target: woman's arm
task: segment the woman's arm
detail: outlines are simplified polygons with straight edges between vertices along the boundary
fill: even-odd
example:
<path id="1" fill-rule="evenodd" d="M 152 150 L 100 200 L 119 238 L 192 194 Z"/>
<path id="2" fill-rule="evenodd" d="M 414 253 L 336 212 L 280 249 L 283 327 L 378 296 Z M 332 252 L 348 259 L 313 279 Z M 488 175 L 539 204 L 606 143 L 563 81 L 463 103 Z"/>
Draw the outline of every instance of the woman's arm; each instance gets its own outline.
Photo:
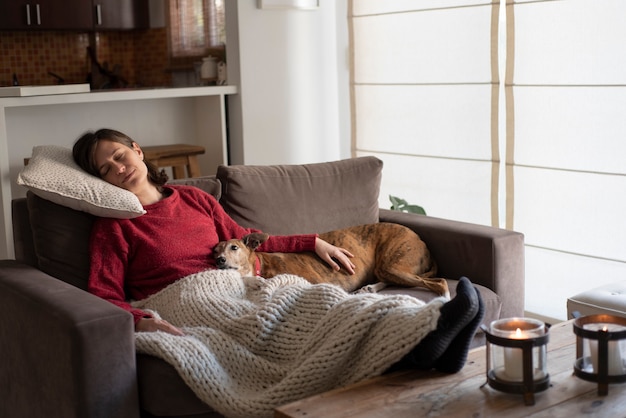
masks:
<path id="1" fill-rule="evenodd" d="M 90 274 L 88 282 L 88 291 L 93 294 L 104 299 L 133 314 L 135 323 L 142 317 L 152 317 L 147 313 L 132 307 L 127 301 L 125 291 L 125 284 L 126 266 L 128 258 L 129 245 L 124 238 L 119 225 L 115 220 L 102 218 L 96 220 L 93 226 L 90 238 Z"/>
<path id="2" fill-rule="evenodd" d="M 92 230 L 90 246 L 91 266 L 88 287 L 89 292 L 104 299 L 117 306 L 131 313 L 134 318 L 136 332 L 148 332 L 161 331 L 176 335 L 183 335 L 182 331 L 164 320 L 152 317 L 149 313 L 133 307 L 126 301 L 125 286 L 125 274 L 128 261 L 129 244 L 124 238 L 118 223 L 110 220 L 97 220 Z"/>
<path id="3" fill-rule="evenodd" d="M 355 256 L 347 250 L 343 248 L 335 246 L 317 237 L 315 244 L 315 251 L 317 255 L 336 271 L 340 270 L 342 265 L 348 273 L 353 274 L 355 273 L 355 266 L 350 259 Z"/>

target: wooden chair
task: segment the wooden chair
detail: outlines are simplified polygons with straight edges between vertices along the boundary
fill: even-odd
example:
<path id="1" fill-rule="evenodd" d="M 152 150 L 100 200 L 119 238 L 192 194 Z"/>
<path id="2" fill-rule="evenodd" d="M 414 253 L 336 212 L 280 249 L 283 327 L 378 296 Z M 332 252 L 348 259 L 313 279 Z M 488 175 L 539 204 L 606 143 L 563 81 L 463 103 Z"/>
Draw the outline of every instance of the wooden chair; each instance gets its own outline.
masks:
<path id="1" fill-rule="evenodd" d="M 159 168 L 166 167 L 172 167 L 173 175 L 174 179 L 190 177 L 200 177 L 201 175 L 199 164 L 197 159 L 197 155 L 205 153 L 205 148 L 201 146 L 184 144 L 169 144 L 171 145 L 151 146 L 142 147 L 145 157 L 149 161 Z"/>

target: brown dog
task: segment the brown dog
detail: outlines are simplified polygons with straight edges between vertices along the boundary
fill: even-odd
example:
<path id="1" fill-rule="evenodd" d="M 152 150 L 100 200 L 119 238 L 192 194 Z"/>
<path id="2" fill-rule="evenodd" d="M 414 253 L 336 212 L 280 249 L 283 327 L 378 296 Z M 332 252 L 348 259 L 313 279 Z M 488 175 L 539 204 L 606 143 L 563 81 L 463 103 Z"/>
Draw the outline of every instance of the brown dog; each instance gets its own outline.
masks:
<path id="1" fill-rule="evenodd" d="M 350 292 L 375 282 L 411 287 L 425 287 L 440 295 L 450 297 L 446 279 L 432 278 L 436 273 L 436 266 L 425 244 L 414 231 L 401 225 L 392 223 L 379 223 L 352 227 L 320 234 L 320 238 L 336 246 L 345 248 L 355 256 L 351 260 L 356 267 L 355 274 L 351 275 L 344 270 L 334 271 L 313 252 L 291 253 L 267 253 L 254 251 L 270 237 L 263 233 L 255 233 L 247 235 L 240 240 L 221 241 L 212 251 L 218 268 L 223 269 L 236 269 L 244 276 L 258 276 L 269 278 L 282 273 L 288 273 L 300 276 L 312 283 L 330 283 L 335 284 Z M 376 291 L 386 285 L 376 284 L 371 290 Z"/>

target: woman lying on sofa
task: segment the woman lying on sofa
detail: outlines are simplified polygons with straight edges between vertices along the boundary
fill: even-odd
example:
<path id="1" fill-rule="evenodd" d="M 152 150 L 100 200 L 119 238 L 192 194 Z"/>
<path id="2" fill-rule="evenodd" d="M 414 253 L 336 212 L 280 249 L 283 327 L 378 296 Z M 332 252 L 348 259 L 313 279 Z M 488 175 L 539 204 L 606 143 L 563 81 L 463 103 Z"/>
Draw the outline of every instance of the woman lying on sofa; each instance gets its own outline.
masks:
<path id="1" fill-rule="evenodd" d="M 216 268 L 211 249 L 220 241 L 241 237 L 254 231 L 239 226 L 222 208 L 214 197 L 200 189 L 188 186 L 166 185 L 167 175 L 145 159 L 141 147 L 124 133 L 108 129 L 86 133 L 75 142 L 73 149 L 74 160 L 87 172 L 136 195 L 147 213 L 134 219 L 99 218 L 94 224 L 91 235 L 91 266 L 88 291 L 130 312 L 134 318 L 136 332 L 160 331 L 179 336 L 185 335 L 182 329 L 148 312 L 133 307 L 127 300 L 141 300 L 158 292 L 182 278 L 202 271 Z M 453 373 L 461 369 L 465 363 L 470 342 L 483 317 L 484 308 L 478 293 L 465 277 L 459 281 L 455 298 L 441 305 L 436 328 L 429 333 L 401 360 L 391 368 L 437 369 L 444 372 Z M 261 247 L 264 252 L 292 252 L 313 251 L 333 269 L 344 269 L 353 275 L 354 269 L 350 252 L 322 240 L 315 235 L 294 235 L 290 236 L 273 236 Z"/>

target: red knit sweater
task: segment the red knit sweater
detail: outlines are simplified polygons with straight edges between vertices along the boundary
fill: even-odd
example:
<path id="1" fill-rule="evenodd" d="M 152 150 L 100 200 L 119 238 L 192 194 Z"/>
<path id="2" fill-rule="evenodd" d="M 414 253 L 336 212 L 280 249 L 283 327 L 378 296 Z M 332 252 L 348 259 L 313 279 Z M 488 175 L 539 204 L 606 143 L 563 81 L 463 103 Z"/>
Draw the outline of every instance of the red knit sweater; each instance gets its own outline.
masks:
<path id="1" fill-rule="evenodd" d="M 166 186 L 165 191 L 171 195 L 157 203 L 143 207 L 148 213 L 133 219 L 99 218 L 94 224 L 90 240 L 91 266 L 88 290 L 92 293 L 132 313 L 136 322 L 142 317 L 150 317 L 147 313 L 131 307 L 127 299 L 139 300 L 159 291 L 182 277 L 216 267 L 212 255 L 212 249 L 219 241 L 242 237 L 250 232 L 259 231 L 241 227 L 226 213 L 213 196 L 194 187 L 186 186 Z M 261 252 L 289 252 L 314 251 L 316 235 L 295 235 L 291 236 L 273 236 L 260 247 Z"/>

